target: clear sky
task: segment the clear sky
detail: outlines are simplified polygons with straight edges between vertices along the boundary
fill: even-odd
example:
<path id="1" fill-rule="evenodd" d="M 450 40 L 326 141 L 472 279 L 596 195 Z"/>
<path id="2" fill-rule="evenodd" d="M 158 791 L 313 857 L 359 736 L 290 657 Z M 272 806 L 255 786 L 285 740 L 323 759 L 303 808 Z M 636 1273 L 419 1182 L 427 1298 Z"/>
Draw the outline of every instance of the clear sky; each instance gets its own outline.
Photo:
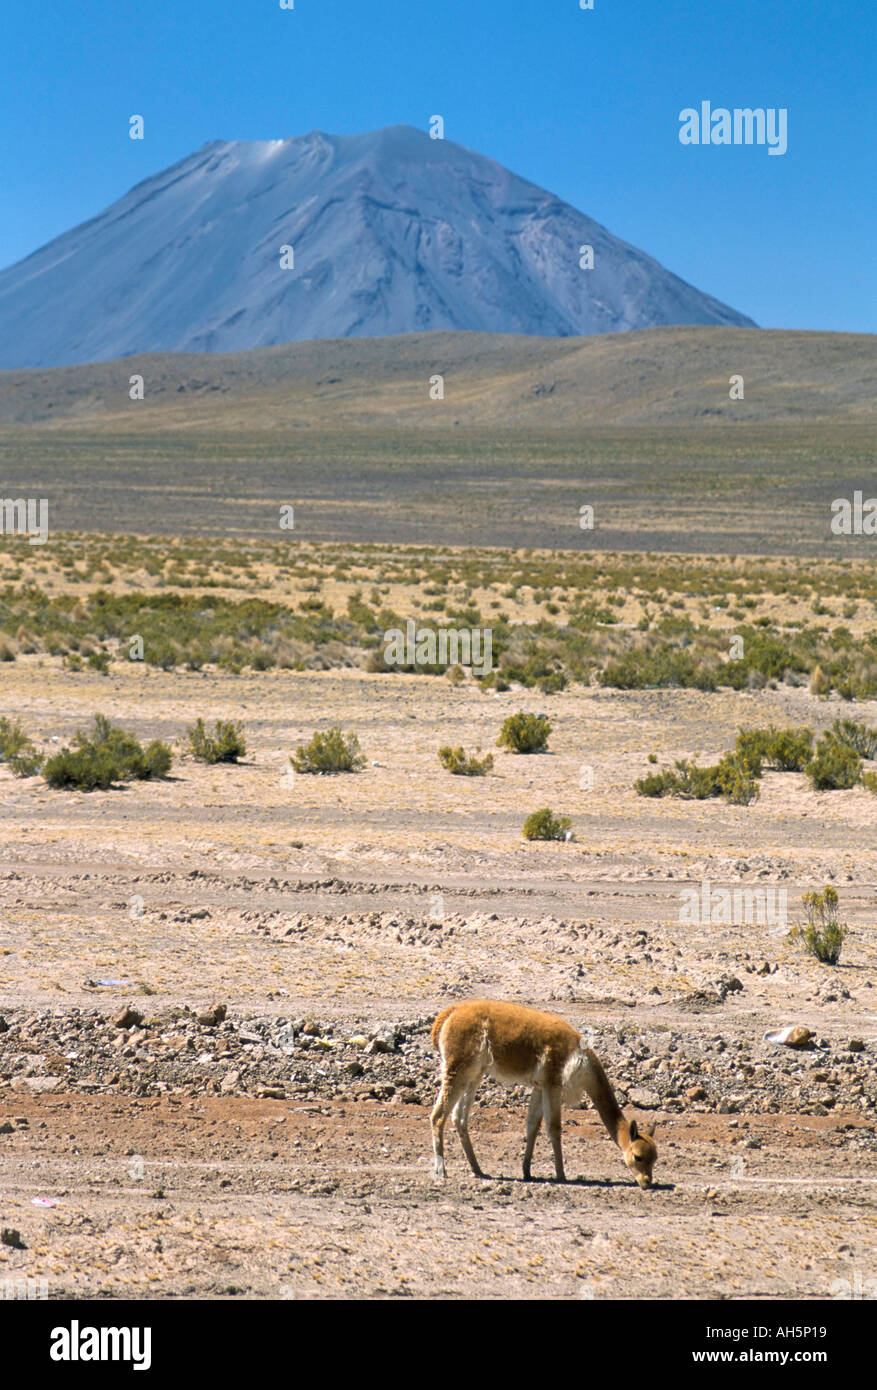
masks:
<path id="1" fill-rule="evenodd" d="M 0 266 L 6 266 L 108 205 L 133 185 L 210 140 L 283 138 L 308 132 L 354 133 L 403 122 L 426 128 L 432 114 L 444 116 L 446 137 L 479 151 L 565 199 L 696 286 L 768 326 L 877 332 L 875 93 L 877 86 L 877 6 L 870 0 L 594 0 L 593 12 L 570 0 L 296 0 L 293 11 L 280 9 L 279 0 L 64 0 L 48 7 L 35 0 L 2 0 L 0 51 Z M 788 151 L 772 157 L 765 146 L 683 146 L 679 141 L 679 112 L 706 99 L 714 106 L 787 108 Z M 128 139 L 128 117 L 145 116 L 145 140 Z"/>

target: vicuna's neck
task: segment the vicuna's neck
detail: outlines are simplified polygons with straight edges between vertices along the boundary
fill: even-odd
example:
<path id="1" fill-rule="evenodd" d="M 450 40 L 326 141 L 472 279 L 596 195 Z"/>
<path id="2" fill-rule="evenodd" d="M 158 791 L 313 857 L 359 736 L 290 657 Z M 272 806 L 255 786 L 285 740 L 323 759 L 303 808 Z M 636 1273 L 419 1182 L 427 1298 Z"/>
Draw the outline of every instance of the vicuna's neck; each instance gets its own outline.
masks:
<path id="1" fill-rule="evenodd" d="M 589 1066 L 586 1073 L 585 1088 L 611 1138 L 622 1148 L 629 1143 L 628 1124 L 617 1101 L 614 1091 L 598 1058 L 592 1050 L 588 1049 Z"/>

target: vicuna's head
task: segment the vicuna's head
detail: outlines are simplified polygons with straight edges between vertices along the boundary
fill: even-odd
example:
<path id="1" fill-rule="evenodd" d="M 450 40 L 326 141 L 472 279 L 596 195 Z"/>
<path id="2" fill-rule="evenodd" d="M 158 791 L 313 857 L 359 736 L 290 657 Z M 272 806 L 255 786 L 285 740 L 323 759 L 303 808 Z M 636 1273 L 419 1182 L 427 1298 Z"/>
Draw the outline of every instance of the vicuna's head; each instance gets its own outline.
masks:
<path id="1" fill-rule="evenodd" d="M 650 1124 L 645 1131 L 640 1131 L 636 1120 L 631 1120 L 628 1126 L 627 1142 L 621 1145 L 625 1162 L 641 1188 L 646 1189 L 652 1185 L 652 1170 L 657 1158 L 657 1148 L 652 1137 L 655 1131 L 655 1123 Z"/>

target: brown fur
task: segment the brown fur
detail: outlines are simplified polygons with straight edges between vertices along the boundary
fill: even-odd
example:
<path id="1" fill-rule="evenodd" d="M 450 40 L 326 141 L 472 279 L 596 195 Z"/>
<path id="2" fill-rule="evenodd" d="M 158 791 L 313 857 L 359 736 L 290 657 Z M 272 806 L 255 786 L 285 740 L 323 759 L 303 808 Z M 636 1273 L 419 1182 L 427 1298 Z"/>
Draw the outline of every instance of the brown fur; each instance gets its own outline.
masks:
<path id="1" fill-rule="evenodd" d="M 442 1085 L 432 1116 L 436 1176 L 444 1176 L 443 1135 L 447 1115 L 452 1115 L 468 1160 L 476 1176 L 483 1176 L 468 1135 L 468 1112 L 479 1081 L 487 1073 L 508 1084 L 533 1084 L 527 1123 L 527 1139 L 523 1167 L 527 1179 L 535 1141 L 543 1116 L 553 1149 L 558 1180 L 564 1181 L 560 1126 L 562 1100 L 575 1104 L 586 1091 L 641 1187 L 649 1185 L 657 1151 L 648 1131 L 642 1135 L 634 1121 L 628 1122 L 623 1115 L 598 1057 L 584 1045 L 581 1035 L 561 1017 L 502 1001 L 472 1000 L 445 1008 L 436 1017 L 431 1032 L 432 1041 L 442 1058 Z"/>

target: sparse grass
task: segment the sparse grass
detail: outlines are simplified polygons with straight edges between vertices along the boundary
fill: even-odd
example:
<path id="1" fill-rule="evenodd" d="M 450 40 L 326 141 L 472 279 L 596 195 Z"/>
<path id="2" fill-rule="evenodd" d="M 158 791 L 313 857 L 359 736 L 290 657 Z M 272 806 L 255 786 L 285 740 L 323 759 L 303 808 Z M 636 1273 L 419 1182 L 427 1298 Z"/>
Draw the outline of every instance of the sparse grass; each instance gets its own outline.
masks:
<path id="1" fill-rule="evenodd" d="M 806 951 L 825 964 L 836 965 L 840 957 L 843 943 L 848 931 L 847 926 L 838 920 L 838 894 L 830 884 L 820 892 L 809 892 L 803 895 L 807 916 L 806 925 L 797 928 L 795 933 L 800 939 Z"/>
<path id="2" fill-rule="evenodd" d="M 309 774 L 326 773 L 359 772 L 365 765 L 365 758 L 361 753 L 357 735 L 351 734 L 345 738 L 340 726 L 334 726 L 324 734 L 316 732 L 307 745 L 301 745 L 290 759 L 295 772 Z"/>
<path id="3" fill-rule="evenodd" d="M 818 740 L 813 758 L 807 767 L 807 773 L 815 790 L 849 789 L 859 781 L 862 770 L 862 764 L 858 753 L 848 744 L 839 741 L 830 731 Z"/>
<path id="4" fill-rule="evenodd" d="M 759 796 L 759 786 L 751 765 L 738 755 L 728 753 L 714 766 L 702 768 L 685 760 L 675 761 L 675 769 L 649 774 L 635 782 L 635 788 L 639 795 L 650 797 L 677 796 L 684 799 L 702 800 L 721 796 L 733 804 L 747 805 Z"/>
<path id="5" fill-rule="evenodd" d="M 53 655 L 100 670 L 127 657 L 127 642 L 135 632 L 144 639 L 144 662 L 165 669 L 303 669 L 309 655 L 319 651 L 329 665 L 356 663 L 397 673 L 382 660 L 381 633 L 412 620 L 435 628 L 435 604 L 444 601 L 447 624 L 478 627 L 490 611 L 494 669 L 478 680 L 484 689 L 533 688 L 550 695 L 572 682 L 636 689 L 664 687 L 755 689 L 785 682 L 853 700 L 877 695 L 877 577 L 864 563 L 817 561 L 804 572 L 790 561 L 763 559 L 743 565 L 724 559 L 632 554 L 573 555 L 477 550 L 449 552 L 421 547 L 309 546 L 291 567 L 288 547 L 187 537 L 185 556 L 171 540 L 124 537 L 60 537 L 54 546 L 51 566 L 23 552 L 0 557 L 0 625 L 5 632 L 3 660 L 22 660 L 30 653 Z M 743 639 L 742 655 L 729 660 L 730 613 L 737 613 L 732 635 Z M 827 612 L 814 620 L 806 613 L 817 589 Z M 418 675 L 442 675 L 444 667 L 419 663 L 411 669 Z M 492 606 L 511 595 L 516 622 Z"/>
<path id="6" fill-rule="evenodd" d="M 519 712 L 504 721 L 497 739 L 497 747 L 505 747 L 518 754 L 527 754 L 545 751 L 551 730 L 551 723 L 546 716 Z"/>
<path id="7" fill-rule="evenodd" d="M 758 771 L 752 775 L 761 776 L 760 765 L 762 761 L 780 771 L 804 771 L 811 760 L 813 752 L 813 732 L 807 727 L 778 729 L 772 726 L 765 729 L 743 729 L 737 734 L 736 746 L 738 754 L 751 760 L 753 766 L 758 763 Z"/>
<path id="8" fill-rule="evenodd" d="M 526 817 L 523 827 L 523 837 L 528 840 L 545 840 L 558 841 L 570 838 L 568 834 L 571 824 L 571 818 L 562 816 L 556 818 L 550 808 L 545 807 Z"/>
<path id="9" fill-rule="evenodd" d="M 199 717 L 187 731 L 190 752 L 196 760 L 210 764 L 225 762 L 236 762 L 246 754 L 246 744 L 240 724 L 229 721 L 216 721 L 212 735 L 207 733 L 203 719 Z"/>
<path id="10" fill-rule="evenodd" d="M 494 761 L 491 753 L 480 759 L 474 755 L 467 755 L 462 747 L 453 748 L 446 745 L 439 750 L 438 757 L 441 765 L 454 775 L 477 776 L 482 776 L 492 769 Z"/>
<path id="11" fill-rule="evenodd" d="M 114 783 L 165 777 L 170 769 L 172 756 L 169 746 L 158 740 L 152 741 L 145 750 L 134 735 L 112 725 L 106 715 L 94 715 L 92 729 L 86 734 L 80 729 L 75 736 L 73 748 L 66 747 L 44 763 L 43 772 L 49 785 L 54 788 L 86 790 L 107 789 Z"/>
<path id="12" fill-rule="evenodd" d="M 830 732 L 836 740 L 847 745 L 852 748 L 863 758 L 871 760 L 877 758 L 877 730 L 868 727 L 863 723 L 847 719 L 836 718 Z"/>
<path id="13" fill-rule="evenodd" d="M 863 773 L 860 757 L 853 743 L 870 748 L 872 731 L 848 721 L 836 721 L 834 727 L 822 735 L 813 750 L 813 731 L 808 728 L 746 728 L 738 732 L 734 752 L 725 753 L 717 765 L 703 769 L 685 760 L 676 760 L 675 769 L 648 774 L 634 783 L 637 794 L 648 797 L 676 796 L 692 799 L 704 799 L 720 795 L 732 803 L 746 805 L 757 798 L 764 763 L 781 771 L 805 771 L 815 790 L 850 788 L 860 781 L 871 791 L 877 791 L 877 773 Z M 655 762 L 655 756 L 649 754 L 649 762 Z"/>
<path id="14" fill-rule="evenodd" d="M 39 771 L 43 760 L 37 749 L 18 723 L 13 723 L 4 717 L 0 721 L 0 758 L 15 776 L 24 778 L 36 775 Z"/>

